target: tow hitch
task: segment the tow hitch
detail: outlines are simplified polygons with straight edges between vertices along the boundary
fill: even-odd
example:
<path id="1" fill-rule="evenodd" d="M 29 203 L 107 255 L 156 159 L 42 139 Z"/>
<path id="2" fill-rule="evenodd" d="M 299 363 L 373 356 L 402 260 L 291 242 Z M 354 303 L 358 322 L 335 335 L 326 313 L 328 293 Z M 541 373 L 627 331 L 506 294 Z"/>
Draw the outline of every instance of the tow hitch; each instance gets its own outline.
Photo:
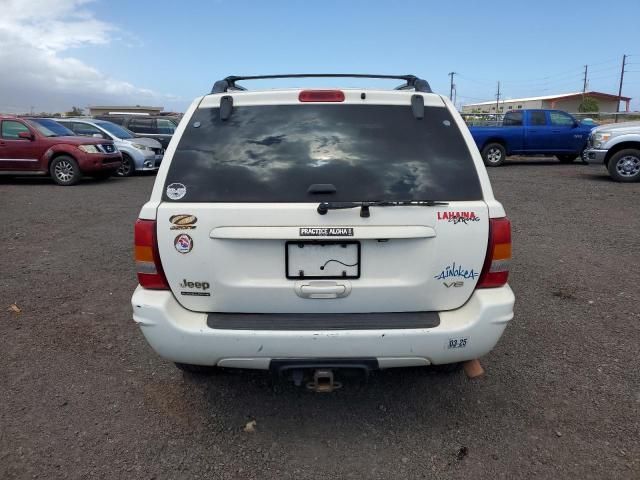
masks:
<path id="1" fill-rule="evenodd" d="M 306 386 L 309 390 L 319 393 L 329 393 L 333 391 L 342 387 L 342 384 L 339 382 L 335 382 L 334 379 L 333 371 L 328 369 L 319 369 L 314 371 L 313 381 L 307 383 Z"/>
<path id="2" fill-rule="evenodd" d="M 332 359 L 272 359 L 270 369 L 274 378 L 291 380 L 297 386 L 304 386 L 311 391 L 321 393 L 329 393 L 342 387 L 343 383 L 335 379 L 337 373 L 341 379 L 355 376 L 367 379 L 370 371 L 379 369 L 377 358 L 360 358 L 352 359 L 334 358 Z"/>

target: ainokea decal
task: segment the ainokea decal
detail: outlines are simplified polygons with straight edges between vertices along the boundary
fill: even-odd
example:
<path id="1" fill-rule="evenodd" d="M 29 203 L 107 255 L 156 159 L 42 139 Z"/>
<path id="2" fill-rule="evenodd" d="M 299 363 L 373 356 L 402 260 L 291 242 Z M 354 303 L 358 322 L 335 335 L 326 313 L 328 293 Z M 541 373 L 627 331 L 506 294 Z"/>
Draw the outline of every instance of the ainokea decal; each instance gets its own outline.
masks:
<path id="1" fill-rule="evenodd" d="M 348 236 L 352 237 L 354 235 L 353 228 L 343 227 L 301 227 L 299 230 L 299 234 L 301 237 L 312 236 L 337 236 L 341 237 Z"/>
<path id="2" fill-rule="evenodd" d="M 196 229 L 197 218 L 193 215 L 185 214 L 180 214 L 171 216 L 169 220 L 172 225 L 170 228 L 172 230 L 179 230 Z"/>
<path id="3" fill-rule="evenodd" d="M 440 210 L 437 214 L 437 220 L 446 220 L 451 223 L 455 224 L 462 223 L 466 224 L 469 222 L 477 222 L 481 219 L 472 211 L 446 211 L 440 212 Z"/>
<path id="4" fill-rule="evenodd" d="M 183 279 L 182 283 L 178 284 L 181 289 L 193 289 L 188 291 L 181 291 L 180 294 L 184 296 L 211 296 L 211 293 L 206 291 L 210 289 L 210 284 L 207 282 L 195 281 L 190 281 Z M 192 290 L 195 289 L 195 291 Z"/>
<path id="5" fill-rule="evenodd" d="M 178 200 L 182 198 L 187 194 L 187 190 L 184 184 L 178 183 L 173 183 L 168 185 L 166 190 L 166 194 L 169 199 L 174 200 Z"/>
<path id="6" fill-rule="evenodd" d="M 189 235 L 185 234 L 180 234 L 175 238 L 174 243 L 175 248 L 179 253 L 183 254 L 187 254 L 192 250 L 193 246 L 193 239 Z"/>
<path id="7" fill-rule="evenodd" d="M 446 280 L 451 278 L 475 279 L 480 274 L 473 269 L 468 269 L 462 266 L 458 266 L 454 261 L 451 265 L 447 265 L 438 275 L 434 276 L 435 279 L 440 280 Z"/>

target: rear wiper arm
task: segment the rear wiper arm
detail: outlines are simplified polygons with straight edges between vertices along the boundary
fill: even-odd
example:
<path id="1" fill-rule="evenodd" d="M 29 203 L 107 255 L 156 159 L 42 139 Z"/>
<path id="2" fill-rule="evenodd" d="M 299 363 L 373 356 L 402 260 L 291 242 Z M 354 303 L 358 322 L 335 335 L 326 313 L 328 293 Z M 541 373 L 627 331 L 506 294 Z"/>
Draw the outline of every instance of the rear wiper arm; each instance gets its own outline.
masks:
<path id="1" fill-rule="evenodd" d="M 371 216 L 369 208 L 373 206 L 378 207 L 405 206 L 425 206 L 429 207 L 434 206 L 448 205 L 448 202 L 425 200 L 411 200 L 409 201 L 373 201 L 351 202 L 323 202 L 318 205 L 317 212 L 321 215 L 325 215 L 329 210 L 338 209 L 348 209 L 360 207 L 360 217 L 366 218 Z"/>

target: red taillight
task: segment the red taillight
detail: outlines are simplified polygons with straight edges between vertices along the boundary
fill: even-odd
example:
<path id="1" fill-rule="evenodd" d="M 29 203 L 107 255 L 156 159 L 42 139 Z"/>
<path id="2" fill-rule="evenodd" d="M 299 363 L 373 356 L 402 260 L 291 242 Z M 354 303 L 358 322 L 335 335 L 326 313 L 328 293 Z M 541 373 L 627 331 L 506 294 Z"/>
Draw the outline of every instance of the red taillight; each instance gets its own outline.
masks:
<path id="1" fill-rule="evenodd" d="M 342 102 L 346 99 L 343 91 L 337 90 L 305 90 L 300 92 L 299 97 L 299 102 Z"/>
<path id="2" fill-rule="evenodd" d="M 509 265 L 511 257 L 511 226 L 508 218 L 504 218 L 490 219 L 489 234 L 489 242 L 485 261 L 482 272 L 478 281 L 477 288 L 490 288 L 501 287 L 507 283 L 509 271 Z"/>
<path id="3" fill-rule="evenodd" d="M 143 288 L 162 290 L 168 290 L 169 286 L 163 271 L 160 261 L 157 243 L 156 232 L 156 222 L 152 220 L 147 220 L 137 219 L 135 225 L 134 237 L 135 251 L 135 258 L 138 281 Z"/>

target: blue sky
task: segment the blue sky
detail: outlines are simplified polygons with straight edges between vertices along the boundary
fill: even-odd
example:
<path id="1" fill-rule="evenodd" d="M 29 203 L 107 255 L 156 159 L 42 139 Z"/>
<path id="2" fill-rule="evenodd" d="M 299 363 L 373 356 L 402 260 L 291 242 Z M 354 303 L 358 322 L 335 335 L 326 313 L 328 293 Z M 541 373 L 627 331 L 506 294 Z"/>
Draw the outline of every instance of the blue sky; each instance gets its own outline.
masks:
<path id="1" fill-rule="evenodd" d="M 449 94 L 449 71 L 455 71 L 458 103 L 495 99 L 496 81 L 501 80 L 505 98 L 581 91 L 584 64 L 589 64 L 589 89 L 617 93 L 622 54 L 630 54 L 623 95 L 634 97 L 632 108 L 640 110 L 640 44 L 637 27 L 625 19 L 640 18 L 640 0 L 600 2 L 574 1 L 492 1 L 428 2 L 424 1 L 364 2 L 240 1 L 154 1 L 98 0 L 84 4 L 82 0 L 59 0 L 79 4 L 74 7 L 107 27 L 102 38 L 85 41 L 80 39 L 58 49 L 55 55 L 74 59 L 108 77 L 151 92 L 137 103 L 160 103 L 169 108 L 183 110 L 193 97 L 208 91 L 215 80 L 230 74 L 248 74 L 298 72 L 414 73 L 427 79 L 435 91 Z M 78 101 L 91 102 L 90 94 L 85 94 Z M 265 86 L 285 85 L 281 83 L 261 83 Z M 68 12 L 57 18 L 63 23 Z"/>

